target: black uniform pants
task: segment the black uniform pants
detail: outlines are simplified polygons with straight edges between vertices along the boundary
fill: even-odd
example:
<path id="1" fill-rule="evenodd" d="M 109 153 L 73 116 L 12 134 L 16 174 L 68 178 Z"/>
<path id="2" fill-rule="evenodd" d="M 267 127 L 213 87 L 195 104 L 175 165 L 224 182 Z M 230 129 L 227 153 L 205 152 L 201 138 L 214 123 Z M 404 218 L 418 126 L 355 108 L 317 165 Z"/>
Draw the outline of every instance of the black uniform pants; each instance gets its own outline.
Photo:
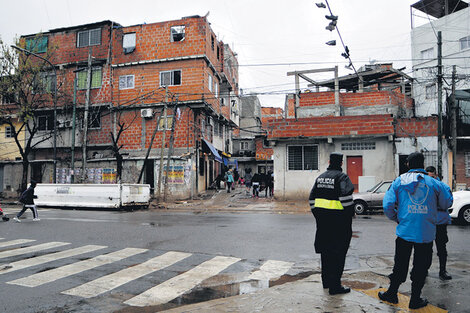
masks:
<path id="1" fill-rule="evenodd" d="M 315 248 L 316 252 L 321 254 L 321 259 L 322 281 L 324 286 L 328 288 L 339 288 L 341 285 L 341 279 L 344 269 L 346 256 L 352 236 L 352 217 L 344 212 L 339 212 L 331 210 L 319 209 L 313 209 L 312 211 L 315 217 L 317 227 L 315 241 Z"/>
<path id="2" fill-rule="evenodd" d="M 396 242 L 393 272 L 390 276 L 391 284 L 397 286 L 406 281 L 412 249 L 414 250 L 413 259 L 413 267 L 410 276 L 412 283 L 412 291 L 415 290 L 420 293 L 432 262 L 432 249 L 433 243 L 416 243 L 407 241 L 397 236 Z"/>
<path id="3" fill-rule="evenodd" d="M 446 244 L 448 241 L 447 228 L 447 224 L 443 224 L 441 225 L 436 225 L 436 237 L 435 242 L 437 251 L 437 255 L 438 255 L 440 259 L 443 258 L 447 258 L 447 255 Z"/>

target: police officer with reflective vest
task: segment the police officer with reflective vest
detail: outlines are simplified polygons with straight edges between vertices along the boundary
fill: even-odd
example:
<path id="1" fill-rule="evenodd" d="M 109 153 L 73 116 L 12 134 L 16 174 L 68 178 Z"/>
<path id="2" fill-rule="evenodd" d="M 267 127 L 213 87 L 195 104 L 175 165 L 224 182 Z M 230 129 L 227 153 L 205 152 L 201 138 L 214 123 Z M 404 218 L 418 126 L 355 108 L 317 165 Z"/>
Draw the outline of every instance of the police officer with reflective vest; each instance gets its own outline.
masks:
<path id="1" fill-rule="evenodd" d="M 316 221 L 315 252 L 321 254 L 322 283 L 324 288 L 329 288 L 329 295 L 348 293 L 351 289 L 341 285 L 341 277 L 344 269 L 346 254 L 348 250 L 352 235 L 352 218 L 354 214 L 352 194 L 354 190 L 354 186 L 348 176 L 342 172 L 342 167 L 343 154 L 334 152 L 330 155 L 329 166 L 326 172 L 322 173 L 316 180 L 310 194 L 309 201 L 311 209 Z"/>

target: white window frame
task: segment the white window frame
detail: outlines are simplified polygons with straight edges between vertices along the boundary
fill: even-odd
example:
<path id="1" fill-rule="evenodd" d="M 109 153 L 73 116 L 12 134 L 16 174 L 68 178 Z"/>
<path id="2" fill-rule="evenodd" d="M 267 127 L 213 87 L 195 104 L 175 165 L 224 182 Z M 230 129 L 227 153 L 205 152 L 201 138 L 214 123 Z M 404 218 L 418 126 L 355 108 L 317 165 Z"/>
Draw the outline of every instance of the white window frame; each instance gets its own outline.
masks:
<path id="1" fill-rule="evenodd" d="M 11 126 L 6 126 L 5 129 L 5 138 L 11 138 L 15 137 L 13 135 L 13 130 Z"/>
<path id="2" fill-rule="evenodd" d="M 169 86 L 177 86 L 182 85 L 182 70 L 178 70 L 164 71 L 160 72 L 160 87 Z M 166 85 L 162 84 L 163 81 L 162 76 L 163 75 L 168 74 L 166 73 L 171 73 L 170 76 L 170 84 Z M 179 84 L 175 84 L 175 78 L 174 76 L 175 72 L 179 72 L 180 73 L 179 76 L 180 81 Z"/>
<path id="3" fill-rule="evenodd" d="M 436 84 L 430 84 L 432 85 L 427 85 L 425 88 L 425 98 L 428 99 L 435 99 L 437 95 L 437 91 Z"/>
<path id="4" fill-rule="evenodd" d="M 428 61 L 435 58 L 434 55 L 434 48 L 432 47 L 421 51 L 420 53 L 422 61 Z"/>
<path id="5" fill-rule="evenodd" d="M 77 47 L 85 47 L 90 46 L 101 45 L 101 28 L 94 28 L 96 29 L 92 29 L 81 31 L 80 30 L 77 34 Z M 92 38 L 91 33 L 98 31 L 99 31 L 99 42 L 92 42 Z M 88 37 L 88 43 L 83 45 L 80 45 L 80 41 L 81 37 L 85 35 L 86 33 Z"/>
<path id="6" fill-rule="evenodd" d="M 307 145 L 287 145 L 286 148 L 286 155 L 287 155 L 286 159 L 287 163 L 286 165 L 287 171 L 304 171 L 319 170 L 319 145 L 317 144 L 309 144 Z M 297 169 L 293 168 L 291 170 L 290 164 L 289 149 L 294 147 L 300 147 L 302 148 L 301 157 L 302 158 L 301 163 L 301 169 Z M 315 165 L 315 160 L 313 160 L 313 168 L 305 168 L 305 147 L 316 147 L 316 163 Z M 316 164 L 316 169 L 315 167 Z"/>
<path id="7" fill-rule="evenodd" d="M 136 34 L 135 32 L 133 33 L 127 33 L 123 34 L 123 41 L 122 46 L 123 44 L 123 50 L 125 54 L 130 53 L 134 51 L 136 46 Z"/>
<path id="8" fill-rule="evenodd" d="M 215 81 L 214 84 L 214 93 L 216 98 L 218 98 L 219 94 L 219 90 L 218 86 L 219 88 L 217 81 Z"/>
<path id="9" fill-rule="evenodd" d="M 470 35 L 459 39 L 460 49 L 461 50 L 465 50 L 470 48 Z"/>
<path id="10" fill-rule="evenodd" d="M 131 89 L 135 88 L 135 75 L 123 75 L 119 76 L 119 90 Z M 131 81 L 130 79 L 131 77 Z"/>
<path id="11" fill-rule="evenodd" d="M 185 40 L 185 25 L 176 25 L 170 27 L 170 41 L 173 42 L 180 42 Z M 174 37 L 178 35 L 182 35 L 182 38 L 178 40 L 174 40 L 177 39 L 179 39 Z"/>
<path id="12" fill-rule="evenodd" d="M 211 93 L 213 90 L 213 79 L 211 74 L 209 74 L 208 79 L 208 88 Z"/>

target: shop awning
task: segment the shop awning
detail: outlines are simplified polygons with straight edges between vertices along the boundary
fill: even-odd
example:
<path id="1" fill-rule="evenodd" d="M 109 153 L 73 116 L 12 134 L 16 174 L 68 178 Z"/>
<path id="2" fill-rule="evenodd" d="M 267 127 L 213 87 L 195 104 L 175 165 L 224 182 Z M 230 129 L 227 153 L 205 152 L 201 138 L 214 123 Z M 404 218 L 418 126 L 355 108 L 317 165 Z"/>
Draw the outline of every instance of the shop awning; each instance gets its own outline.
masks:
<path id="1" fill-rule="evenodd" d="M 202 140 L 206 145 L 210 151 L 213 155 L 215 160 L 221 163 L 222 163 L 222 158 L 215 147 L 209 142 L 203 138 Z"/>

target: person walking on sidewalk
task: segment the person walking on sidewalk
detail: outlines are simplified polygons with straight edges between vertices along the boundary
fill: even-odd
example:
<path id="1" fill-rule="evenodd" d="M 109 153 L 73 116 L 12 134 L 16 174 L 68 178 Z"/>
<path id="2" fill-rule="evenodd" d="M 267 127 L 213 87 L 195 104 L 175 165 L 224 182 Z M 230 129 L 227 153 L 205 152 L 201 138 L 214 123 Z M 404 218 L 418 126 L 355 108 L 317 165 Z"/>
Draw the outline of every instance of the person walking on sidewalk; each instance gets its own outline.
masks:
<path id="1" fill-rule="evenodd" d="M 230 168 L 226 173 L 225 175 L 225 179 L 227 184 L 227 193 L 230 193 L 231 187 L 232 189 L 232 185 L 234 181 L 234 180 L 233 176 L 232 171 Z"/>
<path id="2" fill-rule="evenodd" d="M 438 210 L 438 219 L 436 227 L 436 236 L 435 241 L 439 263 L 440 267 L 439 276 L 441 280 L 451 280 L 453 276 L 450 276 L 446 270 L 447 257 L 447 253 L 446 244 L 448 242 L 447 225 L 451 223 L 451 218 L 448 212 L 448 208 L 444 211 Z M 450 187 L 441 181 L 436 174 L 436 168 L 433 166 L 429 166 L 425 169 L 427 174 L 437 180 L 440 181 L 444 188 L 450 193 L 451 191 Z"/>
<path id="3" fill-rule="evenodd" d="M 409 308 L 416 309 L 426 306 L 429 302 L 420 296 L 432 261 L 432 248 L 436 233 L 436 227 L 438 215 L 438 210 L 445 210 L 452 205 L 453 200 L 452 195 L 442 184 L 428 175 L 424 169 L 424 155 L 419 152 L 414 152 L 408 156 L 407 160 L 409 171 L 396 178 L 385 195 L 383 201 L 384 213 L 388 218 L 397 222 L 396 233 L 394 265 L 392 273 L 389 275 L 390 285 L 386 291 L 377 293 L 380 299 L 391 303 L 398 303 L 397 295 L 400 284 L 406 281 L 411 253 L 414 249 L 413 266 L 410 276 L 412 281 Z"/>
<path id="4" fill-rule="evenodd" d="M 23 207 L 21 211 L 12 219 L 16 221 L 17 222 L 21 222 L 20 219 L 19 219 L 28 208 L 32 210 L 33 216 L 33 221 L 40 221 L 39 217 L 38 216 L 37 208 L 34 202 L 34 199 L 38 197 L 34 195 L 34 189 L 36 186 L 36 181 L 32 180 L 29 187 L 22 193 L 19 199 L 19 202 L 23 203 Z"/>
<path id="5" fill-rule="evenodd" d="M 260 184 L 261 186 L 262 176 L 258 173 L 257 173 L 253 176 L 252 181 L 253 192 L 252 197 L 259 198 Z"/>
<path id="6" fill-rule="evenodd" d="M 352 235 L 352 218 L 354 214 L 354 207 L 352 195 L 354 187 L 348 175 L 342 172 L 342 167 L 343 154 L 334 152 L 330 154 L 329 165 L 326 172 L 322 173 L 316 180 L 309 196 L 309 203 L 317 225 L 314 245 L 316 253 L 321 254 L 321 273 L 323 288 L 329 288 L 329 295 L 342 294 L 350 292 L 350 288 L 341 285 L 341 279 L 344 269 L 346 255 L 348 250 Z"/>
<path id="7" fill-rule="evenodd" d="M 252 177 L 253 177 L 251 173 L 251 168 L 247 168 L 245 171 L 245 175 L 244 177 L 246 190 L 246 194 L 250 195 L 252 184 Z"/>

